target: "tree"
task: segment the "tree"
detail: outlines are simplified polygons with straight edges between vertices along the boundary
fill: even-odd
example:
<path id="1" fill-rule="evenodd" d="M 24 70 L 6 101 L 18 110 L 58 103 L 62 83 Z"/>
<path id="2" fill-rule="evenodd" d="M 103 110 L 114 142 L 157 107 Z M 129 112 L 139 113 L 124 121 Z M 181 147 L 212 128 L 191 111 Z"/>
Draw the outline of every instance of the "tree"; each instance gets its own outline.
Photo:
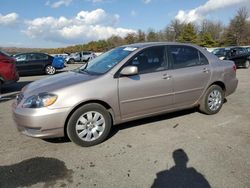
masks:
<path id="1" fill-rule="evenodd" d="M 150 42 L 155 42 L 159 41 L 158 36 L 158 35 L 153 29 L 149 29 L 147 36 L 147 41 Z"/>
<path id="2" fill-rule="evenodd" d="M 230 45 L 245 45 L 249 44 L 250 41 L 245 39 L 249 39 L 248 37 L 250 34 L 250 30 L 249 25 L 247 20 L 248 16 L 248 13 L 246 8 L 240 8 L 237 12 L 237 14 L 230 22 L 228 29 L 226 30 L 225 39 L 227 44 Z"/>
<path id="3" fill-rule="evenodd" d="M 207 32 L 203 33 L 201 33 L 200 38 L 200 40 L 199 45 L 205 47 L 215 47 L 217 45 L 216 41 L 212 38 L 211 34 Z"/>
<path id="4" fill-rule="evenodd" d="M 143 31 L 139 29 L 137 35 L 138 35 L 137 40 L 137 42 L 145 42 L 146 40 L 146 35 L 144 31 L 143 33 Z"/>
<path id="5" fill-rule="evenodd" d="M 171 22 L 169 29 L 169 32 L 172 33 L 173 37 L 173 41 L 176 41 L 180 36 L 183 30 L 183 28 L 185 24 L 182 23 L 178 20 L 176 19 L 172 21 Z"/>
<path id="6" fill-rule="evenodd" d="M 124 44 L 124 39 L 121 37 L 115 35 L 111 36 L 111 37 L 107 39 L 108 47 L 110 49 Z"/>
<path id="7" fill-rule="evenodd" d="M 183 27 L 183 30 L 181 32 L 179 38 L 178 36 L 178 41 L 181 42 L 187 42 L 196 43 L 197 41 L 197 33 L 196 33 L 194 24 L 190 23 L 187 24 L 186 23 Z"/>
<path id="8" fill-rule="evenodd" d="M 224 29 L 224 28 L 220 22 L 214 22 L 207 20 L 203 20 L 200 26 L 200 35 L 205 35 L 203 34 L 207 35 L 208 34 L 212 37 L 210 38 L 216 42 L 215 46 L 216 45 L 218 45 L 221 41 L 222 36 Z"/>
<path id="9" fill-rule="evenodd" d="M 137 40 L 137 35 L 134 33 L 129 33 L 129 35 L 128 33 L 124 39 L 125 44 L 131 44 L 136 42 Z"/>

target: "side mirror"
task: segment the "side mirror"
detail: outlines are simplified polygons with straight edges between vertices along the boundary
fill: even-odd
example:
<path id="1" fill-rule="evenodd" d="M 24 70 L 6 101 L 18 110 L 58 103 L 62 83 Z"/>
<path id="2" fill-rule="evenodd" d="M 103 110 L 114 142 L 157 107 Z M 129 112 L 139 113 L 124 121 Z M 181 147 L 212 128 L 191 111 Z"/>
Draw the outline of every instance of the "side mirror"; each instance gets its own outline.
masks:
<path id="1" fill-rule="evenodd" d="M 128 76 L 137 75 L 138 73 L 138 67 L 136 66 L 129 66 L 125 67 L 121 70 L 120 74 L 124 76 Z"/>

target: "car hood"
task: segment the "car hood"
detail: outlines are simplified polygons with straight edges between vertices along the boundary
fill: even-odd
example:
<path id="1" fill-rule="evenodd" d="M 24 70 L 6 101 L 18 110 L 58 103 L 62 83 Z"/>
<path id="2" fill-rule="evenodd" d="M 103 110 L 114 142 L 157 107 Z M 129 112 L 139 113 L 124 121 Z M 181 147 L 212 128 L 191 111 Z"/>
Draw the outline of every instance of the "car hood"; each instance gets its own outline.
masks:
<path id="1" fill-rule="evenodd" d="M 48 78 L 43 79 L 36 81 L 35 81 L 28 85 L 23 89 L 25 96 L 29 96 L 34 95 L 45 92 L 52 92 L 58 90 L 81 83 L 91 80 L 92 80 L 98 77 L 97 75 L 92 75 L 85 73 L 80 73 L 72 71 L 69 72 L 61 73 L 57 75 L 51 76 Z"/>

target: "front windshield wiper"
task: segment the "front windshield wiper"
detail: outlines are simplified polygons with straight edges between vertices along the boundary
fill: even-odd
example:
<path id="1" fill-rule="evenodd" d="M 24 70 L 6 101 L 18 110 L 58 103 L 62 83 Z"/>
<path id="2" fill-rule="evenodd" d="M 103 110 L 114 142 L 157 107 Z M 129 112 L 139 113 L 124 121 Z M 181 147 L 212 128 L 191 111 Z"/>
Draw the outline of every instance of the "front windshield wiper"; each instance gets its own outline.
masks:
<path id="1" fill-rule="evenodd" d="M 84 69 L 79 69 L 78 72 L 81 73 L 85 73 L 90 74 L 90 72 Z"/>
<path id="2" fill-rule="evenodd" d="M 82 68 L 78 68 L 77 71 L 77 72 L 81 73 L 85 73 L 89 74 L 89 70 L 88 72 L 86 69 L 88 65 L 88 62 L 86 62 L 85 66 L 82 70 Z"/>
<path id="3" fill-rule="evenodd" d="M 76 72 L 82 73 L 86 73 L 90 75 L 101 75 L 104 73 L 99 73 L 87 70 L 88 64 L 88 62 L 86 62 L 85 66 L 82 70 L 82 68 L 75 69 L 78 71 Z"/>
<path id="4" fill-rule="evenodd" d="M 88 62 L 89 62 L 88 60 L 85 64 L 84 71 L 88 66 Z"/>

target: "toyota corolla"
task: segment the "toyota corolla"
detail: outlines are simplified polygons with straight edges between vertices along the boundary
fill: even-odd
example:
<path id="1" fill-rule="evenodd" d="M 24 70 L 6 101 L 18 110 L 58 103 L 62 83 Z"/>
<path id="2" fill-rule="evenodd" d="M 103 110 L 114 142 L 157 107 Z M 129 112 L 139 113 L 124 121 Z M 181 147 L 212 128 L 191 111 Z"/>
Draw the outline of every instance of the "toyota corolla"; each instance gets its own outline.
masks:
<path id="1" fill-rule="evenodd" d="M 118 47 L 107 52 L 98 57 L 76 70 L 60 74 L 41 80 L 32 83 L 23 88 L 13 105 L 13 117 L 19 131 L 28 136 L 43 138 L 47 138 L 68 136 L 73 142 L 81 146 L 88 146 L 95 145 L 104 141 L 107 137 L 113 125 L 119 124 L 124 122 L 188 108 L 198 107 L 201 112 L 210 115 L 219 112 L 224 102 L 224 98 L 231 94 L 236 90 L 238 82 L 236 75 L 236 69 L 235 64 L 231 61 L 225 61 L 219 60 L 216 56 L 197 46 L 191 44 L 173 43 L 142 43 Z"/>

